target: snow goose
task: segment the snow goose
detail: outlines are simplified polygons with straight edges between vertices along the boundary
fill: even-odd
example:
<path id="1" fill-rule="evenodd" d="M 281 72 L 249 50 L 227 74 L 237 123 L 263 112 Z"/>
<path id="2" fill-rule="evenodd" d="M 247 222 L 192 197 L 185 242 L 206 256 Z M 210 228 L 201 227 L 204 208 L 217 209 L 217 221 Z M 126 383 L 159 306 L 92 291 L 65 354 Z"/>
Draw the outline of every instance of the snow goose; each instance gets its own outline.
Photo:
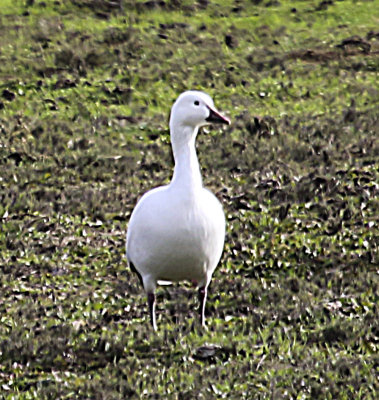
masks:
<path id="1" fill-rule="evenodd" d="M 132 270 L 136 272 L 147 294 L 149 312 L 153 330 L 157 329 L 155 310 L 155 292 L 158 281 L 175 281 L 188 280 L 197 283 L 200 306 L 200 325 L 205 326 L 205 306 L 208 286 L 222 253 L 225 234 L 225 218 L 221 204 L 211 192 L 203 187 L 201 174 L 195 147 L 195 141 L 199 128 L 210 123 L 230 124 L 229 120 L 217 111 L 210 96 L 200 91 L 186 91 L 180 95 L 172 107 L 169 124 L 175 165 L 172 180 L 168 185 L 153 189 L 144 194 L 137 204 L 131 215 L 126 240 L 126 251 L 128 262 Z"/>

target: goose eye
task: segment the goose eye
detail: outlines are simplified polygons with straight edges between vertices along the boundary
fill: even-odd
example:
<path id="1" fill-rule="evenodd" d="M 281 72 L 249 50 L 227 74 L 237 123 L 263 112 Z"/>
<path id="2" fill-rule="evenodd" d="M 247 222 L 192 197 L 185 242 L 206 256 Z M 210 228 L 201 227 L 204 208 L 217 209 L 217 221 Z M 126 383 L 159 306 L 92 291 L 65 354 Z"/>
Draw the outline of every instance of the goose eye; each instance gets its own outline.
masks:
<path id="1" fill-rule="evenodd" d="M 195 102 L 194 100 L 194 104 L 195 106 L 199 106 L 200 104 L 200 102 L 196 100 Z"/>

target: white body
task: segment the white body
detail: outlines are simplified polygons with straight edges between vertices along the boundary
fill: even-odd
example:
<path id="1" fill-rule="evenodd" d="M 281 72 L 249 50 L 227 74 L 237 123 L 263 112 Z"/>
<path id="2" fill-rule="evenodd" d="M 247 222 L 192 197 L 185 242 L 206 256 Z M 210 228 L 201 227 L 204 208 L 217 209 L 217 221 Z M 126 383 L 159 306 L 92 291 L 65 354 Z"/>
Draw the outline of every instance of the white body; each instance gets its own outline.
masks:
<path id="1" fill-rule="evenodd" d="M 158 280 L 178 281 L 185 280 L 194 280 L 201 286 L 207 286 L 218 263 L 223 249 L 225 233 L 225 220 L 221 204 L 211 192 L 201 186 L 191 192 L 171 183 L 170 185 L 151 190 L 142 197 L 132 214 L 129 226 L 127 240 L 127 252 L 128 258 L 135 266 L 142 277 L 146 291 L 154 291 Z"/>

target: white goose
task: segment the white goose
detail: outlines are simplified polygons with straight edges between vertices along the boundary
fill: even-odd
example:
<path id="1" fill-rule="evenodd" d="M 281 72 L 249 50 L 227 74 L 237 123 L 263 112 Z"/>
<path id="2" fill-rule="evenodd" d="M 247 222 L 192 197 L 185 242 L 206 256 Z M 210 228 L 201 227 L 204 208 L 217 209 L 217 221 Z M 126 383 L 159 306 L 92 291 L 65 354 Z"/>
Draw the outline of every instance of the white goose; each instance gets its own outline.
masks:
<path id="1" fill-rule="evenodd" d="M 186 91 L 180 95 L 172 107 L 170 119 L 170 128 L 172 148 L 175 162 L 173 177 L 170 184 L 153 189 L 143 195 L 134 209 L 130 219 L 127 235 L 126 254 L 131 269 L 137 273 L 147 293 L 149 312 L 153 330 L 157 329 L 155 310 L 155 292 L 158 281 L 162 280 L 169 281 L 189 280 L 197 283 L 199 288 L 200 314 L 201 325 L 205 327 L 205 306 L 208 286 L 222 253 L 225 234 L 225 218 L 221 204 L 213 194 L 203 187 L 201 174 L 195 148 L 195 141 L 199 128 L 210 123 L 230 124 L 229 120 L 217 111 L 210 96 L 200 91 Z"/>

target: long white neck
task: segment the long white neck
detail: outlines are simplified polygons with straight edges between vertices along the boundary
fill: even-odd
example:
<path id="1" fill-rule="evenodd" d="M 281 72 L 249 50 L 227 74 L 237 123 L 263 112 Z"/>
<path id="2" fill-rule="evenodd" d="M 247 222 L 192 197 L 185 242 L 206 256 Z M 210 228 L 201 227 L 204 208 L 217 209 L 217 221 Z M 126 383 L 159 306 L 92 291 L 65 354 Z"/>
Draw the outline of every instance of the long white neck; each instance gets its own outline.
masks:
<path id="1" fill-rule="evenodd" d="M 170 124 L 171 140 L 175 165 L 173 177 L 171 183 L 172 186 L 178 186 L 184 189 L 191 191 L 195 190 L 202 186 L 202 179 L 198 160 L 195 147 L 195 142 L 198 130 L 198 128 L 193 129 L 192 127 Z"/>

